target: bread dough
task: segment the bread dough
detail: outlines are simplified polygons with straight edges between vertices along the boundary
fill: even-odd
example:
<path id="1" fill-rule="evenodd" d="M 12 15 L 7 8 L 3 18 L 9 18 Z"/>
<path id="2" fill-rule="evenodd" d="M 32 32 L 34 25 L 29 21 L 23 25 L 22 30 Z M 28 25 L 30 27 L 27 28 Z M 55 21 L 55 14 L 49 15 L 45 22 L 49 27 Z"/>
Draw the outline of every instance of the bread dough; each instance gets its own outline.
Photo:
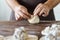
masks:
<path id="1" fill-rule="evenodd" d="M 38 40 L 38 37 L 35 35 L 31 35 L 27 34 L 27 32 L 24 27 L 19 27 L 21 28 L 16 28 L 14 34 L 10 36 L 5 37 L 5 40 Z"/>
<path id="2" fill-rule="evenodd" d="M 54 40 L 56 39 L 51 36 L 50 38 L 45 36 L 42 37 L 38 40 Z"/>
<path id="3" fill-rule="evenodd" d="M 35 35 L 28 35 L 28 38 L 25 40 L 38 40 L 38 37 Z M 18 40 L 16 39 L 12 36 L 8 36 L 4 38 L 6 39 L 4 40 Z"/>
<path id="4" fill-rule="evenodd" d="M 38 37 L 35 35 L 28 35 L 28 36 L 27 40 L 38 40 Z"/>
<path id="5" fill-rule="evenodd" d="M 4 36 L 0 35 L 0 40 L 4 40 Z"/>
<path id="6" fill-rule="evenodd" d="M 37 16 L 32 15 L 30 19 L 28 19 L 28 22 L 32 24 L 40 23 L 39 22 L 40 20 L 38 16 L 36 15 Z"/>
<path id="7" fill-rule="evenodd" d="M 49 26 L 44 29 L 41 33 L 43 33 L 41 34 L 45 36 L 40 39 L 41 40 L 56 40 L 57 36 L 56 34 L 57 32 L 57 25 L 56 24 L 52 24 L 51 28 L 50 26 Z"/>
<path id="8" fill-rule="evenodd" d="M 51 34 L 50 33 L 50 27 L 49 26 L 47 27 L 43 30 L 42 30 L 41 34 L 46 36 L 47 35 Z"/>
<path id="9" fill-rule="evenodd" d="M 21 28 L 16 28 L 13 36 L 16 38 L 14 39 L 21 40 L 26 40 L 28 36 L 28 35 L 24 27 L 19 27 Z"/>

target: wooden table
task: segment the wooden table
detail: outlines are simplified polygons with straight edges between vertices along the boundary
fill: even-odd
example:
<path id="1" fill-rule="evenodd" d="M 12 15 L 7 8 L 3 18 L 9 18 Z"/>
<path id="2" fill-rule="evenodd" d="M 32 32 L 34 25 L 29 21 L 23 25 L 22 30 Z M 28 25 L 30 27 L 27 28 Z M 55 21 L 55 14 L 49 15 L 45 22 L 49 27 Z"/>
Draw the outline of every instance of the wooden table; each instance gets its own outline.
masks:
<path id="1" fill-rule="evenodd" d="M 60 21 L 42 21 L 38 24 L 30 24 L 26 21 L 0 21 L 0 35 L 8 36 L 13 34 L 15 28 L 21 27 L 21 26 L 25 27 L 28 33 L 30 34 L 39 35 L 37 36 L 41 37 L 41 31 L 46 27 L 51 25 L 52 24 L 57 23 L 55 24 L 60 24 Z"/>

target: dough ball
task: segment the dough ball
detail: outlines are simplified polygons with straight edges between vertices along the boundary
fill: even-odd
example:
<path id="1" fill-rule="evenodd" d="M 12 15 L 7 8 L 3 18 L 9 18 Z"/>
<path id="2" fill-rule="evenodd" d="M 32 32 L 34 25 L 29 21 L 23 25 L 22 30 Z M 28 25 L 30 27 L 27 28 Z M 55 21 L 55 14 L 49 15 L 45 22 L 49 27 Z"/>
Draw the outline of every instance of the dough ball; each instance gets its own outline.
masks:
<path id="1" fill-rule="evenodd" d="M 27 40 L 38 40 L 38 36 L 34 35 L 28 35 L 28 36 Z"/>
<path id="2" fill-rule="evenodd" d="M 50 27 L 49 26 L 47 27 L 43 30 L 42 30 L 41 34 L 44 35 L 49 35 L 50 33 Z"/>
<path id="3" fill-rule="evenodd" d="M 1 34 L 0 36 L 0 40 L 4 40 L 4 38 Z"/>
<path id="4" fill-rule="evenodd" d="M 32 15 L 30 19 L 28 19 L 28 22 L 32 24 L 40 23 L 39 22 L 40 20 L 38 16 L 36 15 L 37 16 Z"/>
<path id="5" fill-rule="evenodd" d="M 50 37 L 48 36 L 49 37 L 44 36 L 39 39 L 41 40 L 55 40 L 55 38 L 51 36 Z"/>

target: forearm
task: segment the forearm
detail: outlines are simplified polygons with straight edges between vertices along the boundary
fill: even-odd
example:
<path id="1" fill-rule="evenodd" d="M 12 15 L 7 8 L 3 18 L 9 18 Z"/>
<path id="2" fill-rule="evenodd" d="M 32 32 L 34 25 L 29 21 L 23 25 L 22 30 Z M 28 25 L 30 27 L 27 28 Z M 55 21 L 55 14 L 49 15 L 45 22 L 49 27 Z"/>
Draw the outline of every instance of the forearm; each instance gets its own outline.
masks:
<path id="1" fill-rule="evenodd" d="M 17 6 L 21 5 L 15 0 L 6 0 L 9 6 L 14 10 L 16 6 Z"/>
<path id="2" fill-rule="evenodd" d="M 51 9 L 57 5 L 60 1 L 60 0 L 48 0 L 48 1 L 43 4 L 45 4 Z"/>

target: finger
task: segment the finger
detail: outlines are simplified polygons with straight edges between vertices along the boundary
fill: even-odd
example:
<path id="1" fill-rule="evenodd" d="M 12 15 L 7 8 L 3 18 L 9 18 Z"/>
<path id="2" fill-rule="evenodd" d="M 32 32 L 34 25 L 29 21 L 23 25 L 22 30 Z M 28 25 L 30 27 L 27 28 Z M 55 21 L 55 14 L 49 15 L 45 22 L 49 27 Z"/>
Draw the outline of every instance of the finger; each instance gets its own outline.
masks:
<path id="1" fill-rule="evenodd" d="M 48 16 L 47 15 L 47 14 L 44 10 L 44 14 L 41 15 L 44 17 Z"/>
<path id="2" fill-rule="evenodd" d="M 49 12 L 45 10 L 44 9 L 44 14 L 41 16 L 45 17 L 49 15 L 48 14 Z"/>
<path id="3" fill-rule="evenodd" d="M 19 17 L 18 13 L 15 13 L 15 18 L 17 21 Z"/>
<path id="4" fill-rule="evenodd" d="M 40 4 L 38 4 L 33 13 L 35 13 L 37 9 L 41 7 L 42 6 L 41 2 Z"/>
<path id="5" fill-rule="evenodd" d="M 41 5 L 37 10 L 36 9 L 34 15 L 38 15 L 41 11 L 43 8 Z"/>
<path id="6" fill-rule="evenodd" d="M 18 17 L 16 15 L 15 19 L 18 20 Z"/>
<path id="7" fill-rule="evenodd" d="M 22 18 L 19 14 L 19 12 L 15 13 L 15 16 L 16 20 L 22 20 Z"/>
<path id="8" fill-rule="evenodd" d="M 39 14 L 40 17 L 44 12 L 44 9 L 42 9 Z"/>
<path id="9" fill-rule="evenodd" d="M 24 14 L 23 14 L 23 18 L 28 19 L 30 18 L 26 15 Z"/>
<path id="10" fill-rule="evenodd" d="M 24 13 L 24 14 L 30 18 L 31 18 L 31 13 L 30 15 L 28 12 Z"/>
<path id="11" fill-rule="evenodd" d="M 31 16 L 31 14 L 29 14 L 27 9 L 23 7 L 23 10 L 20 10 L 21 13 L 23 13 L 30 18 Z"/>
<path id="12" fill-rule="evenodd" d="M 20 12 L 27 16 L 29 19 L 31 16 L 32 15 L 27 12 L 28 11 L 24 12 L 20 10 Z"/>
<path id="13" fill-rule="evenodd" d="M 38 14 L 42 9 L 41 10 L 40 8 L 36 10 L 34 14 L 34 15 L 38 15 Z"/>
<path id="14" fill-rule="evenodd" d="M 20 16 L 18 20 L 19 20 L 19 21 L 23 19 L 21 16 Z"/>
<path id="15" fill-rule="evenodd" d="M 34 11 L 33 13 L 37 12 L 36 11 L 39 7 L 40 6 L 37 6 Z"/>
<path id="16" fill-rule="evenodd" d="M 25 19 L 26 19 L 30 18 L 24 14 L 25 13 L 19 12 L 19 15 Z"/>

